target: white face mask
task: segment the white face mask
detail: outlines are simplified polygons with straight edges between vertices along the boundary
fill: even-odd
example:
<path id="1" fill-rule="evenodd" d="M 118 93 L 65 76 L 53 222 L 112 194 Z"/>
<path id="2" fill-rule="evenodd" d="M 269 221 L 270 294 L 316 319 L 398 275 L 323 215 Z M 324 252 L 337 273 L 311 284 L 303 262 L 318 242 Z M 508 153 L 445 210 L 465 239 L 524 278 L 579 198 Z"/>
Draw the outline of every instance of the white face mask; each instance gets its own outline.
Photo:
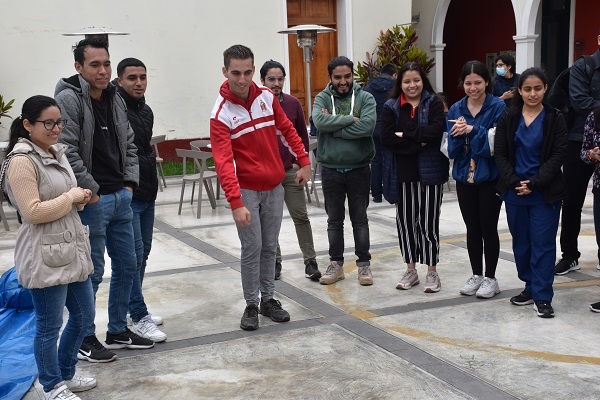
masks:
<path id="1" fill-rule="evenodd" d="M 496 70 L 496 74 L 502 77 L 506 75 L 506 69 L 505 71 L 504 67 L 497 67 Z"/>

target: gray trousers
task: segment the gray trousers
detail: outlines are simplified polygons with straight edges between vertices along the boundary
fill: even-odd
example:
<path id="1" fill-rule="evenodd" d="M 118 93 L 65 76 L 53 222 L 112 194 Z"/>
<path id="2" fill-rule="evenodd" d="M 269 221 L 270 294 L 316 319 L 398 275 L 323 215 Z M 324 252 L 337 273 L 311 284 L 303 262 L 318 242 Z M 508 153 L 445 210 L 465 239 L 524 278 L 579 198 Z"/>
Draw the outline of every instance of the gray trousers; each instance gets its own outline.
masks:
<path id="1" fill-rule="evenodd" d="M 284 190 L 284 200 L 290 215 L 294 223 L 297 238 L 303 257 L 305 265 L 310 260 L 315 260 L 316 256 L 313 239 L 311 224 L 308 216 L 304 191 L 304 185 L 299 185 L 295 183 L 295 177 L 298 170 L 290 167 L 286 172 L 286 176 L 282 182 Z M 281 253 L 279 243 L 277 246 L 277 256 L 276 260 L 281 264 Z"/>
<path id="2" fill-rule="evenodd" d="M 283 209 L 284 189 L 279 185 L 270 191 L 256 191 L 245 189 L 241 189 L 242 198 L 245 206 L 251 214 L 251 224 L 247 227 L 241 227 L 236 224 L 241 245 L 241 275 L 243 291 L 247 305 L 259 305 L 259 292 L 264 301 L 273 298 L 274 288 L 275 263 L 277 242 L 281 225 Z"/>

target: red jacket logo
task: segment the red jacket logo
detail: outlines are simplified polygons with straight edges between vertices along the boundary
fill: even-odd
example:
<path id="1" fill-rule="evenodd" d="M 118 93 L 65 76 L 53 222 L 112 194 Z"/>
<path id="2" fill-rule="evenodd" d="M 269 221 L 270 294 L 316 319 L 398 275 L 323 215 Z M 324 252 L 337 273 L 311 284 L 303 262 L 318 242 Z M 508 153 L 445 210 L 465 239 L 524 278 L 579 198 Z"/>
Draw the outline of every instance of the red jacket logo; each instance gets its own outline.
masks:
<path id="1" fill-rule="evenodd" d="M 267 110 L 266 104 L 264 103 L 265 102 L 261 100 L 260 103 L 260 107 L 263 112 L 266 112 Z"/>

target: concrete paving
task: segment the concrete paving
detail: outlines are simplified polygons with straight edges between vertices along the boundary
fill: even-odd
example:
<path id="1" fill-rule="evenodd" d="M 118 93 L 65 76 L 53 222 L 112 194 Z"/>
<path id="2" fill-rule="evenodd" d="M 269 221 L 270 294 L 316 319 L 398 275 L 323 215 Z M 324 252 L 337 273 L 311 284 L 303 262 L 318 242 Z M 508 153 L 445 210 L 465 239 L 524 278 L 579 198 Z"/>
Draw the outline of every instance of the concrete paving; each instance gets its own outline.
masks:
<path id="1" fill-rule="evenodd" d="M 162 328 L 169 339 L 149 350 L 118 350 L 118 360 L 106 364 L 78 363 L 79 373 L 98 377 L 98 388 L 79 394 L 84 399 L 400 399 L 600 399 L 598 331 L 600 315 L 590 312 L 588 304 L 600 300 L 600 272 L 597 268 L 591 193 L 584 207 L 580 240 L 581 270 L 555 279 L 554 319 L 537 318 L 531 306 L 515 307 L 507 299 L 523 290 L 513 262 L 511 240 L 504 212 L 500 215 L 501 252 L 497 274 L 502 293 L 489 301 L 459 295 L 459 290 L 471 273 L 466 249 L 464 224 L 459 211 L 453 184 L 445 188 L 440 231 L 442 236 L 439 269 L 443 289 L 437 294 L 423 293 L 422 284 L 403 292 L 394 288 L 405 269 L 398 246 L 394 207 L 386 203 L 370 204 L 369 211 L 374 286 L 362 287 L 358 284 L 350 222 L 346 223 L 346 279 L 328 287 L 306 279 L 292 221 L 285 210 L 280 242 L 284 258 L 282 280 L 276 282 L 276 296 L 291 314 L 291 322 L 278 324 L 260 315 L 260 328 L 252 333 L 240 330 L 239 323 L 244 307 L 239 270 L 239 239 L 226 201 L 221 197 L 214 211 L 205 197 L 202 201 L 202 218 L 196 219 L 196 204 L 189 204 L 189 187 L 181 215 L 177 215 L 180 187 L 177 177 L 169 177 L 166 189 L 158 195 L 154 241 L 144 281 L 144 292 L 150 311 L 165 318 Z M 314 198 L 309 208 L 319 265 L 323 272 L 329 260 L 325 210 L 315 205 Z M 5 206 L 12 231 L 0 233 L 0 272 L 11 266 L 15 234 L 18 227 L 14 211 Z M 98 292 L 96 322 L 100 341 L 106 336 L 108 273 Z M 23 399 L 42 399 L 41 387 L 36 383 Z M 427 268 L 418 266 L 423 281 Z"/>

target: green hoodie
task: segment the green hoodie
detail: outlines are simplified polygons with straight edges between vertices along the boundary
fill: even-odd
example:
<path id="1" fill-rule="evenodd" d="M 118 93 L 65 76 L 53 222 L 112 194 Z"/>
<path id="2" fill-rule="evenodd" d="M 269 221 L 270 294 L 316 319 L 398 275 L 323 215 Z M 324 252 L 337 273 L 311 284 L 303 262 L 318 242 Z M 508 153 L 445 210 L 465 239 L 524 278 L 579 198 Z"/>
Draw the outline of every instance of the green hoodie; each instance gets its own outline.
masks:
<path id="1" fill-rule="evenodd" d="M 376 102 L 371 94 L 362 90 L 358 84 L 354 83 L 352 91 L 344 95 L 337 93 L 330 84 L 315 97 L 312 116 L 314 124 L 318 131 L 318 158 L 322 165 L 329 168 L 359 168 L 369 165 L 375 153 L 372 135 L 376 122 Z M 351 114 L 351 105 L 353 92 L 354 94 L 354 106 Z M 359 117 L 359 121 L 355 122 L 354 117 Z M 327 109 L 327 113 L 323 113 L 323 109 Z"/>

